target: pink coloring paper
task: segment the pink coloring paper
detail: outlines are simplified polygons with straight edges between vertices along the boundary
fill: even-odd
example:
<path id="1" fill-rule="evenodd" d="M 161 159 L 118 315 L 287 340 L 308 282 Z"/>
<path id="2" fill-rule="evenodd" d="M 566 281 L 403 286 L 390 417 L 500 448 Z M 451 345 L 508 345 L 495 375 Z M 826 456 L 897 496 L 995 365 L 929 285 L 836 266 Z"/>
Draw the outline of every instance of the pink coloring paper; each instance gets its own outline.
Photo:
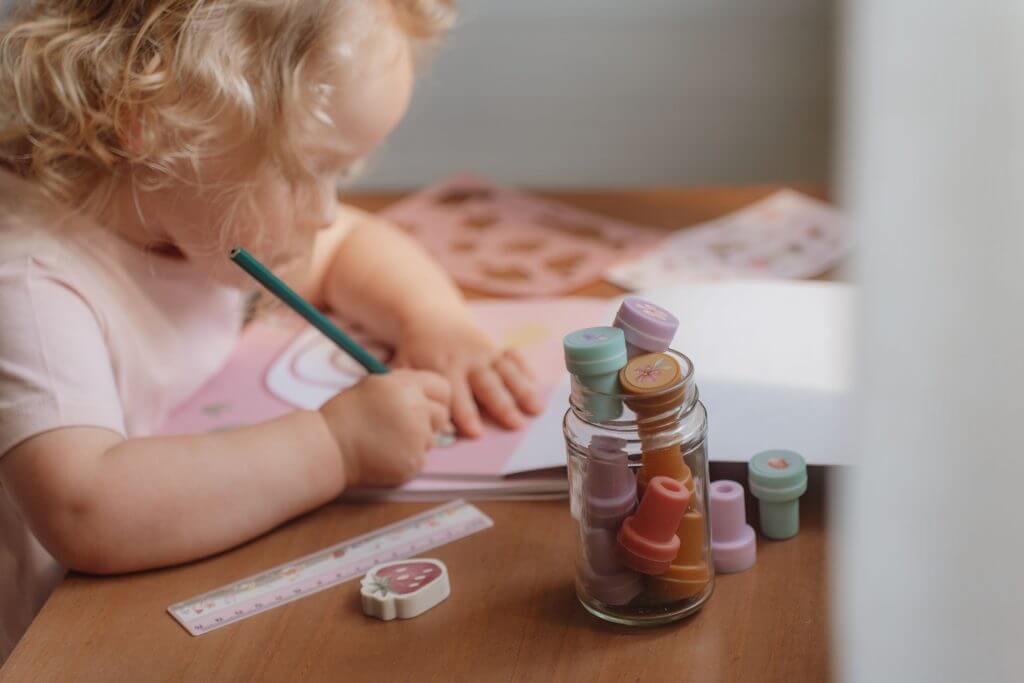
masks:
<path id="1" fill-rule="evenodd" d="M 256 322 L 247 327 L 236 349 L 223 369 L 174 412 L 160 431 L 165 434 L 201 433 L 258 423 L 298 409 L 314 409 L 338 391 L 359 381 L 364 371 L 304 323 L 289 315 Z M 574 329 L 600 323 L 608 314 L 608 303 L 602 299 L 570 298 L 564 299 L 517 301 L 475 301 L 470 303 L 479 324 L 502 345 L 518 348 L 534 370 L 542 396 L 547 397 L 565 375 L 560 338 Z M 528 430 L 530 425 L 513 432 L 488 424 L 485 435 L 477 439 L 457 439 L 448 446 L 435 448 L 428 455 L 424 476 L 498 476 Z M 353 335 L 386 360 L 384 349 L 369 342 L 363 334 Z"/>

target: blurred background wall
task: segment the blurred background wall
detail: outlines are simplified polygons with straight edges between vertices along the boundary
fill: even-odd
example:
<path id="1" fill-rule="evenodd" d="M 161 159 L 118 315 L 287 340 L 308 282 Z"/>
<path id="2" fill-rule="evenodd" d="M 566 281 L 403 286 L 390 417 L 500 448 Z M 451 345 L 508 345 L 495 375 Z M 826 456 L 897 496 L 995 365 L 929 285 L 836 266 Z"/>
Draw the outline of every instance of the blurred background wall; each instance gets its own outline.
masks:
<path id="1" fill-rule="evenodd" d="M 550 187 L 798 181 L 825 182 L 830 164 L 834 0 L 462 0 L 459 24 L 438 54 L 424 67 L 410 113 L 383 150 L 378 152 L 356 185 L 365 189 L 418 186 L 456 170 L 473 169 L 508 183 Z"/>

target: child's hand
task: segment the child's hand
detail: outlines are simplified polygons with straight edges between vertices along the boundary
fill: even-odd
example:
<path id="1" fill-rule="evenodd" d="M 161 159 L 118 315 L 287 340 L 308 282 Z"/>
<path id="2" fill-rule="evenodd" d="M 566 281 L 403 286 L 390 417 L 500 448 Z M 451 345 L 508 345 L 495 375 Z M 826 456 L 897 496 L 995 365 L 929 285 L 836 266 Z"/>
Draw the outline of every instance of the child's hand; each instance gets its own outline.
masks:
<path id="1" fill-rule="evenodd" d="M 430 370 L 446 376 L 451 384 L 451 412 L 454 423 L 460 431 L 470 436 L 479 436 L 484 428 L 477 402 L 500 424 L 508 428 L 519 428 L 524 422 L 524 413 L 537 414 L 542 408 L 533 377 L 524 359 L 513 349 L 499 350 L 490 338 L 467 317 L 460 314 L 441 316 L 434 314 L 403 326 L 396 348 L 395 365 Z"/>
<path id="2" fill-rule="evenodd" d="M 385 375 L 371 375 L 358 384 L 329 400 L 320 410 L 338 446 L 345 465 L 346 485 L 379 486 L 397 485 L 415 476 L 423 467 L 425 454 L 434 444 L 436 435 L 449 424 L 450 384 L 442 377 L 430 371 L 399 370 Z"/>

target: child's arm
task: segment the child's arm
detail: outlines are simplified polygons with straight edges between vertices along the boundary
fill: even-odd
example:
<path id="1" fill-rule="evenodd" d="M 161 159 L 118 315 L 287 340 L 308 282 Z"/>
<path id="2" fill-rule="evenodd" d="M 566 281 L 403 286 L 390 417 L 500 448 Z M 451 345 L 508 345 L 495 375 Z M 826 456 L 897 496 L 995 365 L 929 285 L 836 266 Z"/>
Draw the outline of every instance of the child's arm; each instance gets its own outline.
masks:
<path id="1" fill-rule="evenodd" d="M 349 235 L 341 243 L 322 280 L 322 299 L 333 309 L 363 325 L 396 345 L 396 364 L 436 371 L 446 376 L 452 384 L 452 417 L 461 430 L 473 436 L 481 433 L 482 425 L 474 397 L 506 428 L 522 425 L 524 413 L 537 413 L 541 407 L 528 369 L 517 352 L 497 349 L 492 340 L 476 326 L 460 293 L 450 278 L 417 243 L 388 222 L 351 208 L 342 207 L 341 220 L 354 224 Z"/>
<path id="2" fill-rule="evenodd" d="M 252 427 L 205 435 L 127 439 L 102 428 L 72 427 L 45 432 L 13 449 L 0 462 L 2 479 L 42 544 L 65 566 L 93 573 L 116 573 L 180 563 L 237 545 L 338 495 L 344 486 L 345 472 L 334 441 L 323 419 L 316 412 L 301 412 Z"/>
<path id="3" fill-rule="evenodd" d="M 202 557 L 242 543 L 337 496 L 347 484 L 376 485 L 400 483 L 417 472 L 434 435 L 447 420 L 448 385 L 437 375 L 407 371 L 372 377 L 328 402 L 319 412 L 298 412 L 255 426 L 204 435 L 125 439 L 110 430 L 92 427 L 66 427 L 48 431 L 27 440 L 0 458 L 0 482 L 12 495 L 38 539 L 64 566 L 93 573 L 118 573 L 174 564 Z"/>
<path id="4" fill-rule="evenodd" d="M 343 204 L 339 209 L 338 222 L 347 224 L 350 229 L 342 241 L 327 245 L 333 248 L 333 257 L 326 258 L 321 289 L 325 301 L 334 310 L 358 322 L 386 340 L 397 342 L 406 321 L 432 315 L 469 317 L 469 311 L 461 294 L 451 279 L 419 244 L 408 237 L 388 221 Z"/>

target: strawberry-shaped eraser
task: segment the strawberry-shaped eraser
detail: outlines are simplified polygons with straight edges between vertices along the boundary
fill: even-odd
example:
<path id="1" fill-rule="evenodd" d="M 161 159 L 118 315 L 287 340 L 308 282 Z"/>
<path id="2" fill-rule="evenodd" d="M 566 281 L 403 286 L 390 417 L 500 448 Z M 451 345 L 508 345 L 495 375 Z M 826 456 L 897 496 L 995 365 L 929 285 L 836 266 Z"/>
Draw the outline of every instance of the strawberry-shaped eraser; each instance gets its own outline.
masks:
<path id="1" fill-rule="evenodd" d="M 450 585 L 447 567 L 439 560 L 422 558 L 385 563 L 371 570 L 361 581 L 361 596 L 364 614 L 384 620 L 406 619 L 418 616 L 444 600 L 450 595 Z"/>

